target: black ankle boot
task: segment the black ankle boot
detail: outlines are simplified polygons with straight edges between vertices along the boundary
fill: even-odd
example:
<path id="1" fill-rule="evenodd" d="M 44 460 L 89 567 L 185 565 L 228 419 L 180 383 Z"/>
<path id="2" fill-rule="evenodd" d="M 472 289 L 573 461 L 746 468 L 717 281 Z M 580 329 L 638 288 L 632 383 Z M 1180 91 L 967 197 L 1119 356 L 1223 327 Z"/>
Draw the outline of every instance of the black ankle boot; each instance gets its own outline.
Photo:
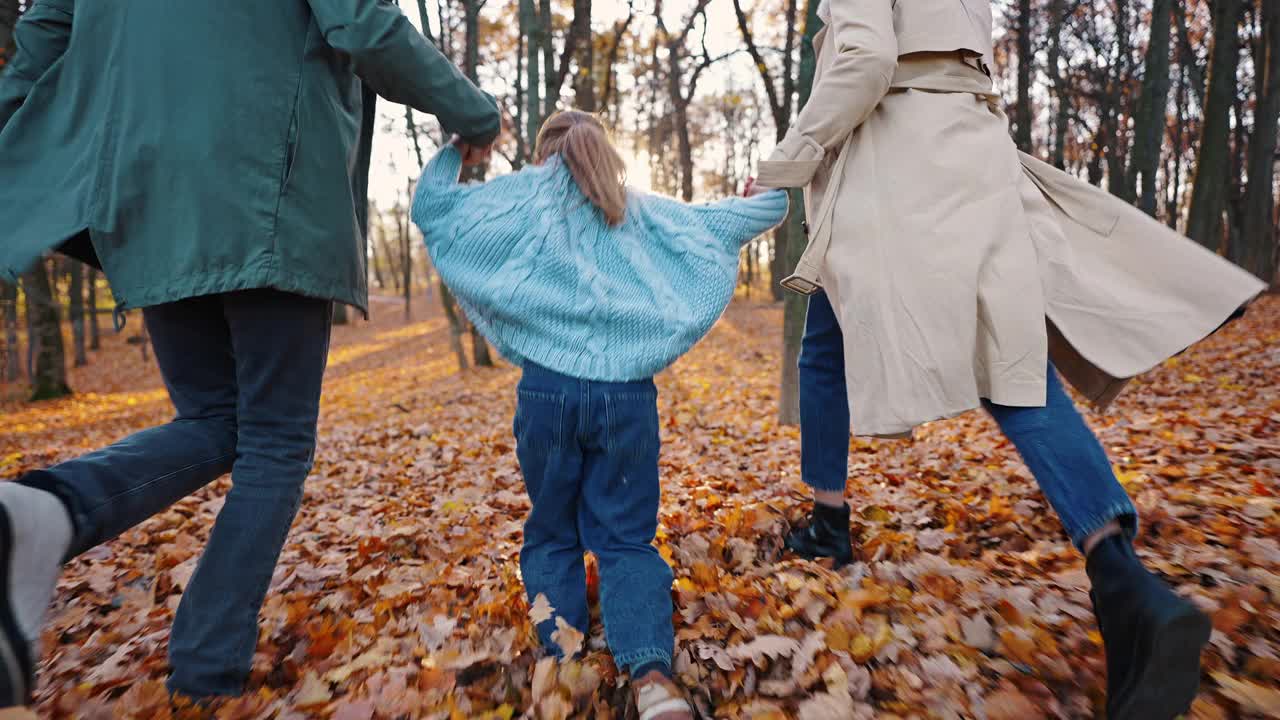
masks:
<path id="1" fill-rule="evenodd" d="M 827 557 L 834 559 L 837 569 L 851 562 L 853 557 L 849 531 L 850 508 L 846 503 L 839 508 L 815 503 L 808 526 L 791 530 L 786 537 L 785 546 L 794 553 L 808 559 Z"/>
<path id="2" fill-rule="evenodd" d="M 1188 711 L 1198 689 L 1201 650 L 1208 641 L 1211 630 L 1210 619 L 1190 602 L 1173 592 L 1171 588 L 1142 565 L 1128 540 L 1118 533 L 1100 541 L 1088 556 L 1086 568 L 1092 584 L 1091 597 L 1104 642 L 1107 670 L 1107 720 L 1170 720 Z"/>

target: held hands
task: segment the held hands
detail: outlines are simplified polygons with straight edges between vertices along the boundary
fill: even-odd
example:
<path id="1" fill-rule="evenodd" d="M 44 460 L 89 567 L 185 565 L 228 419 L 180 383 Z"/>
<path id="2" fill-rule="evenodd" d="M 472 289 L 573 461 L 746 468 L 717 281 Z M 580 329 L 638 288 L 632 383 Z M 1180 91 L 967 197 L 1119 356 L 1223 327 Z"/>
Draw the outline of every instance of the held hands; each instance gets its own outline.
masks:
<path id="1" fill-rule="evenodd" d="M 482 146 L 469 144 L 456 135 L 451 142 L 458 149 L 462 156 L 462 164 L 467 167 L 485 165 L 490 161 L 493 149 L 493 143 Z"/>
<path id="2" fill-rule="evenodd" d="M 754 177 L 749 177 L 747 180 L 742 193 L 742 196 L 748 198 L 769 192 L 771 188 L 763 187 L 759 185 Z"/>

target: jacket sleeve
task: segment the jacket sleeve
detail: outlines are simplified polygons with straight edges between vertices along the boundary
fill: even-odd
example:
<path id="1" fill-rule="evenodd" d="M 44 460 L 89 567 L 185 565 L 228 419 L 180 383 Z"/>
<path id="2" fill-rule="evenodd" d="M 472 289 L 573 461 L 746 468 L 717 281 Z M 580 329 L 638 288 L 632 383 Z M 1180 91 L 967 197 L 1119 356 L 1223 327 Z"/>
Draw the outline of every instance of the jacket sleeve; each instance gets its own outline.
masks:
<path id="1" fill-rule="evenodd" d="M 63 54 L 69 44 L 75 0 L 37 0 L 20 18 L 13 31 L 11 59 L 0 74 L 0 131 L 17 111 L 37 81 Z"/>
<path id="2" fill-rule="evenodd" d="M 475 144 L 486 144 L 496 138 L 500 129 L 500 115 L 496 102 L 473 83 L 409 22 L 397 6 L 387 0 L 307 0 L 325 40 L 332 47 L 351 56 L 360 78 L 383 97 L 438 117 L 446 132 L 457 134 Z"/>
<path id="3" fill-rule="evenodd" d="M 819 166 L 827 150 L 838 148 L 849 135 L 868 118 L 888 91 L 897 65 L 897 43 L 893 25 L 892 0 L 830 0 L 831 24 L 826 42 L 833 46 L 828 50 L 836 53 L 829 68 L 823 73 L 786 135 L 768 159 L 761 163 L 757 181 L 762 185 L 774 187 L 799 187 L 807 185 Z"/>

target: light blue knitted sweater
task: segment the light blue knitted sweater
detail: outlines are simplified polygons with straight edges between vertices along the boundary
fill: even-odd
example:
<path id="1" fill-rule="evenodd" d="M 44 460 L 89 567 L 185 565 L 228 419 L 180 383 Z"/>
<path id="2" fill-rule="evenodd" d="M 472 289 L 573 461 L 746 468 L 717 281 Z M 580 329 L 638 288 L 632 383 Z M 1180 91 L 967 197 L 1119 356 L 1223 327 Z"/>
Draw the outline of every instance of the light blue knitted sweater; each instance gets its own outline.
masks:
<path id="1" fill-rule="evenodd" d="M 582 194 L 568 169 L 558 157 L 481 184 L 458 184 L 462 156 L 450 145 L 437 154 L 424 169 L 413 200 L 412 219 L 421 228 L 434 265 L 474 324 L 504 356 L 519 366 L 527 360 L 569 376 L 598 381 L 627 381 L 648 378 L 671 364 L 709 331 L 731 300 L 736 282 L 740 247 L 784 220 L 789 198 L 783 191 L 690 206 L 666 197 L 629 190 L 625 220 L 617 227 L 609 227 L 600 212 Z"/>

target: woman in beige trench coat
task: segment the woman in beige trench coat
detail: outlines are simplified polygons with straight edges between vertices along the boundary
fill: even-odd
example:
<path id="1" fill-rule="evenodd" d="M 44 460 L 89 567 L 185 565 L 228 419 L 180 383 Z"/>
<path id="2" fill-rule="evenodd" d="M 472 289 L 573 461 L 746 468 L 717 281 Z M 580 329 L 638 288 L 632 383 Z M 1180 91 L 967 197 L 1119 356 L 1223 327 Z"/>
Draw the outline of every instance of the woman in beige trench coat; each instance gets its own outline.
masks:
<path id="1" fill-rule="evenodd" d="M 1188 708 L 1198 685 L 1200 649 L 1209 637 L 1208 619 L 1143 568 L 1129 543 L 1136 532 L 1136 511 L 1115 478 L 1105 453 L 1064 392 L 1053 366 L 1092 403 L 1105 407 L 1127 381 L 1205 337 L 1264 288 L 1256 279 L 1110 195 L 1015 150 L 990 80 L 991 16 L 988 0 L 824 0 L 818 13 L 827 26 L 815 39 L 817 67 L 813 92 L 783 141 L 759 170 L 761 186 L 804 187 L 811 242 L 787 287 L 811 295 L 800 365 L 803 480 L 815 490 L 811 524 L 788 535 L 788 546 L 802 555 L 851 559 L 845 489 L 849 425 L 859 435 L 905 436 L 918 424 L 985 406 L 1019 450 L 1076 546 L 1085 553 L 1108 663 L 1108 717 L 1171 719 Z"/>

